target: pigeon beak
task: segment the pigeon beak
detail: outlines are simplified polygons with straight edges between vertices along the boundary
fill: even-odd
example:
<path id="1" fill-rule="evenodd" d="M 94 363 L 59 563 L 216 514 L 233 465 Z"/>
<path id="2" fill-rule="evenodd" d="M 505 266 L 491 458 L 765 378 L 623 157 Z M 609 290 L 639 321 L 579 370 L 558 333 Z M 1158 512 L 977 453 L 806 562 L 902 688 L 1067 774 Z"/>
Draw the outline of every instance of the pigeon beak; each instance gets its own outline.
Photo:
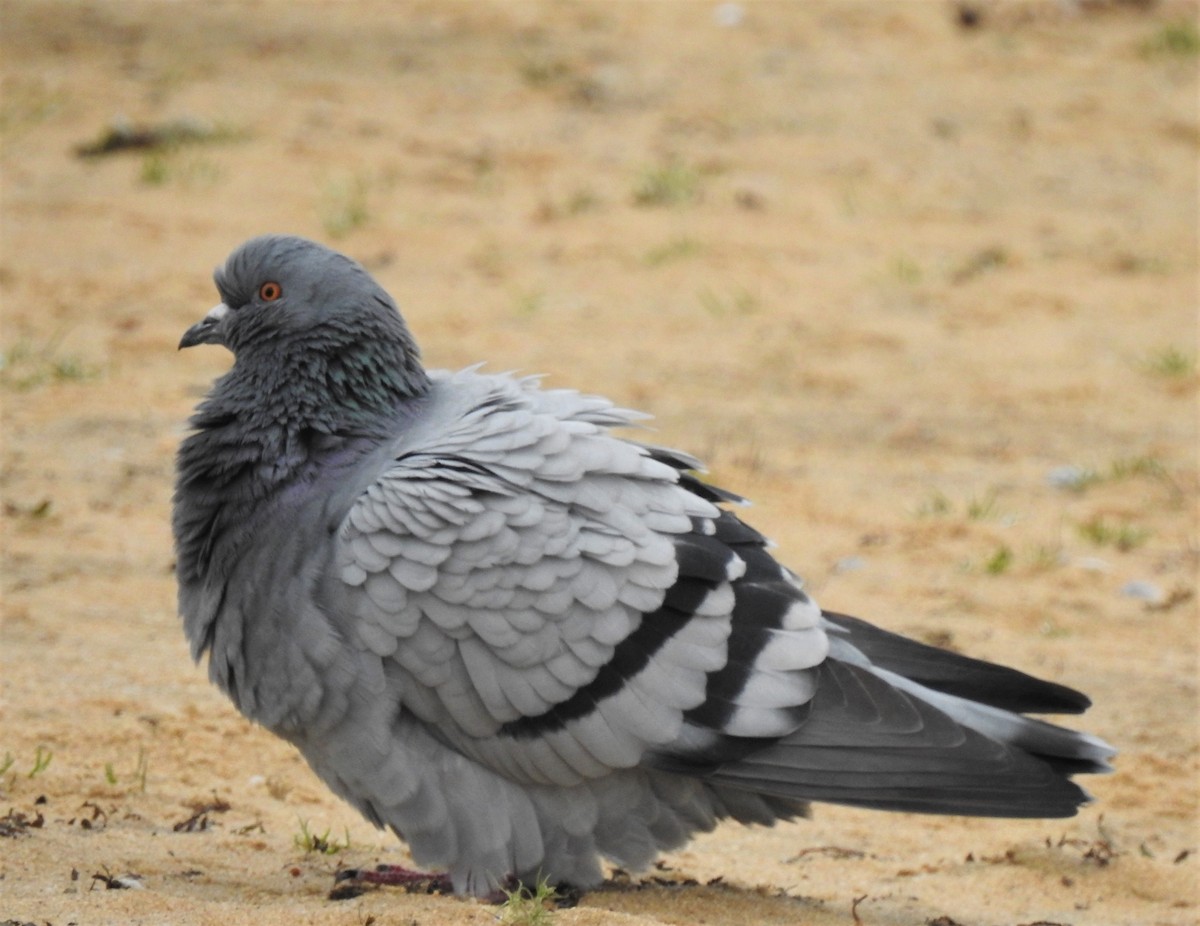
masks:
<path id="1" fill-rule="evenodd" d="M 229 307 L 224 303 L 219 303 L 210 310 L 201 321 L 189 328 L 184 334 L 178 346 L 179 350 L 201 344 L 224 344 L 224 340 L 219 328 L 219 324 L 229 311 Z"/>

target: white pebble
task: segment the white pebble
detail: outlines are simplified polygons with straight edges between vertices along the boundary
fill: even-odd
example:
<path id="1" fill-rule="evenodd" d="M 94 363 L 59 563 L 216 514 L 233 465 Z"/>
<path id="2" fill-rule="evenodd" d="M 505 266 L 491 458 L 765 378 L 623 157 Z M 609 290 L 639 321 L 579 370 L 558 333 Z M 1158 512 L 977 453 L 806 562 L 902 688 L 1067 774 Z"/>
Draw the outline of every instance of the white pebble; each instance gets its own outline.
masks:
<path id="1" fill-rule="evenodd" d="M 1052 487 L 1063 489 L 1077 489 L 1091 477 L 1091 472 L 1086 468 L 1077 464 L 1067 464 L 1054 467 L 1046 474 L 1046 483 Z"/>
<path id="2" fill-rule="evenodd" d="M 1143 580 L 1133 580 L 1126 583 L 1120 590 L 1121 595 L 1140 600 L 1154 603 L 1164 600 L 1164 591 L 1155 583 Z"/>

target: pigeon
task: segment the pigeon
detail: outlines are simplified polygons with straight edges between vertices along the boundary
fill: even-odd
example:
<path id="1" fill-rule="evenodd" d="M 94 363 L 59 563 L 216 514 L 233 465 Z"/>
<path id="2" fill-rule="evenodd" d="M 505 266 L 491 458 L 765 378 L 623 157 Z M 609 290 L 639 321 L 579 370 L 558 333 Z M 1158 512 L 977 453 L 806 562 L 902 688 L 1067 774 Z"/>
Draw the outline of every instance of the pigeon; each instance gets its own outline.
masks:
<path id="1" fill-rule="evenodd" d="M 736 514 L 744 499 L 703 480 L 701 462 L 687 453 L 618 436 L 648 417 L 589 394 L 543 387 L 539 377 L 427 369 L 395 302 L 359 263 L 312 240 L 270 234 L 244 242 L 213 275 L 221 301 L 183 335 L 179 346 L 222 345 L 235 360 L 198 406 L 178 452 L 173 514 L 179 610 L 192 655 L 243 715 L 294 745 L 324 782 L 376 826 L 394 831 L 420 866 L 433 866 L 459 894 L 487 896 L 516 881 L 590 888 L 603 882 L 602 860 L 635 871 L 725 819 L 764 825 L 806 816 L 813 801 L 892 811 L 1007 817 L 1067 817 L 1091 799 L 1070 776 L 1109 771 L 1114 749 L 1098 738 L 1025 715 L 1083 712 L 1091 701 L 1069 687 L 914 641 L 817 604 L 796 575 L 774 559 L 769 541 Z"/>

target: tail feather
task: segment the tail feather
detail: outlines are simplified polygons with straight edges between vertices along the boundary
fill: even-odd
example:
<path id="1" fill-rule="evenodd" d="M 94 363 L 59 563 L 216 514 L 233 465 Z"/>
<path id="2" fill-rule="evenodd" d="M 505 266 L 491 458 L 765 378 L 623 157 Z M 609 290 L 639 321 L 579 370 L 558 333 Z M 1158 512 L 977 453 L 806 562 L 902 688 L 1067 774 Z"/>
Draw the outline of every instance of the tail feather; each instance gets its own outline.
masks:
<path id="1" fill-rule="evenodd" d="M 932 656 L 889 644 L 881 667 L 864 656 L 881 652 L 873 635 L 864 647 L 856 634 L 851 645 L 837 646 L 819 670 L 817 691 L 806 719 L 791 735 L 710 773 L 716 783 L 794 799 L 824 801 L 874 809 L 1003 817 L 1067 817 L 1091 798 L 1067 777 L 1076 772 L 1104 772 L 1113 750 L 1099 739 L 1016 714 L 993 703 L 1005 700 L 991 687 L 1000 673 L 1012 672 L 952 655 L 952 672 L 932 666 L 921 674 L 922 680 L 952 678 L 955 691 L 971 691 L 966 663 L 982 665 L 987 700 L 973 701 L 900 675 L 893 667 L 916 664 L 915 658 L 890 655 L 907 650 L 932 664 Z M 1052 695 L 1049 703 L 1061 703 L 1056 686 L 1033 679 L 1033 692 L 1045 684 Z M 1033 695 L 1022 695 L 1017 703 L 1027 703 Z"/>
<path id="2" fill-rule="evenodd" d="M 1112 771 L 1106 760 L 1114 755 L 1114 750 L 1096 737 L 964 698 L 926 689 L 914 682 L 884 670 L 875 670 L 878 677 L 920 698 L 958 723 L 964 726 L 1037 757 L 1054 768 L 1069 772 L 1103 773 Z"/>
<path id="3" fill-rule="evenodd" d="M 1017 713 L 1082 713 L 1092 704 L 1086 695 L 1068 687 L 1039 679 L 1014 669 L 961 655 L 888 632 L 854 617 L 823 610 L 827 629 L 837 636 L 845 638 L 873 664 L 931 689 Z"/>

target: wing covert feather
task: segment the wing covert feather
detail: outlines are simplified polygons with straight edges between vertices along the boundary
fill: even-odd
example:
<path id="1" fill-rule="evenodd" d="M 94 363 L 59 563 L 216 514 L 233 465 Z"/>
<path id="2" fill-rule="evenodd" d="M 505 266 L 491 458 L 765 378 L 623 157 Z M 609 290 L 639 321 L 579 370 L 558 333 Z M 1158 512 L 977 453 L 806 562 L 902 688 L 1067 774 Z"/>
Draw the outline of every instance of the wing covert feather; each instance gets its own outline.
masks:
<path id="1" fill-rule="evenodd" d="M 667 744 L 680 734 L 684 712 L 704 701 L 706 674 L 724 665 L 733 592 L 717 583 L 690 619 L 619 685 L 609 684 L 617 649 L 661 608 L 680 571 L 677 547 L 699 521 L 717 517 L 717 506 L 680 486 L 680 471 L 646 447 L 610 436 L 608 426 L 633 424 L 636 416 L 577 393 L 541 390 L 529 382 L 470 373 L 455 376 L 456 416 L 432 408 L 424 420 L 443 423 L 416 428 L 395 443 L 392 454 L 346 515 L 337 538 L 337 575 L 360 645 L 386 660 L 403 708 L 417 715 L 468 755 L 527 781 L 569 783 L 637 763 L 647 748 Z M 538 737 L 513 735 L 512 726 L 569 706 L 568 715 Z M 712 552 L 687 548 L 702 568 L 722 577 L 729 563 L 700 562 Z M 474 386 L 473 403 L 463 402 L 464 385 Z"/>

